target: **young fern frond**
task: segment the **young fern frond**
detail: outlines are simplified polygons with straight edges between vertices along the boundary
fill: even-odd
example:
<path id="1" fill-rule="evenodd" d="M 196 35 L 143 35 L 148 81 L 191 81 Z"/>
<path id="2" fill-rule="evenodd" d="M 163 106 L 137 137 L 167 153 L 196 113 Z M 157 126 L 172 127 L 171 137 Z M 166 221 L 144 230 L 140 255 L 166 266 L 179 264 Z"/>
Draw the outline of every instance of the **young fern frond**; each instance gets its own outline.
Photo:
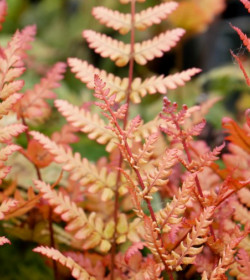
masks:
<path id="1" fill-rule="evenodd" d="M 107 129 L 105 122 L 96 114 L 92 115 L 90 112 L 73 105 L 64 100 L 56 100 L 55 105 L 60 113 L 63 115 L 72 126 L 78 128 L 82 132 L 87 134 L 90 139 L 95 140 L 100 144 L 106 144 L 106 150 L 110 152 L 114 149 L 116 145 L 115 142 L 118 142 L 116 135 L 111 130 Z"/>
<path id="2" fill-rule="evenodd" d="M 168 2 L 152 7 L 147 8 L 149 9 L 144 10 L 139 13 L 135 14 L 135 20 L 134 25 L 136 29 L 140 30 L 144 30 L 154 24 L 159 24 L 162 20 L 166 19 L 168 15 L 174 11 L 178 5 L 176 2 Z M 99 20 L 101 24 L 105 24 L 106 26 L 118 31 L 122 34 L 125 34 L 130 31 L 131 27 L 131 14 L 126 14 L 111 10 L 107 8 L 103 7 L 94 7 L 92 11 L 93 16 L 98 20 Z"/>
<path id="3" fill-rule="evenodd" d="M 39 253 L 60 263 L 64 266 L 70 269 L 73 277 L 78 280 L 96 280 L 96 278 L 89 275 L 87 271 L 75 262 L 71 257 L 67 257 L 64 255 L 59 251 L 53 248 L 50 248 L 46 246 L 39 246 L 41 247 L 37 247 L 32 251 Z"/>
<path id="4" fill-rule="evenodd" d="M 245 7 L 248 11 L 250 14 L 250 1 L 248 0 L 240 0 Z"/>
<path id="5" fill-rule="evenodd" d="M 12 124 L 5 127 L 0 127 L 0 141 L 1 143 L 10 141 L 12 137 L 14 137 L 25 131 L 27 127 L 21 124 Z"/>

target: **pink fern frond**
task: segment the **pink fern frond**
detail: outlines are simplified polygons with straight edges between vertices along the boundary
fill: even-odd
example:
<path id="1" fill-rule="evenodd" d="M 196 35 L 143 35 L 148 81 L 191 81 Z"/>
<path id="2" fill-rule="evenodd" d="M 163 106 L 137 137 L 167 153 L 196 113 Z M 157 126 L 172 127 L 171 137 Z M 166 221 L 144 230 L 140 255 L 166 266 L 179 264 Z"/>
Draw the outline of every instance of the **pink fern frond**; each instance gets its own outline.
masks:
<path id="1" fill-rule="evenodd" d="M 125 262 L 128 263 L 131 257 L 140 250 L 144 248 L 145 245 L 144 242 L 139 242 L 135 243 L 127 249 L 127 250 L 124 257 Z"/>
<path id="2" fill-rule="evenodd" d="M 53 90 L 54 89 L 60 86 L 59 82 L 63 77 L 63 75 L 66 70 L 66 63 L 58 62 L 48 71 L 45 77 L 41 79 L 40 83 L 35 85 L 33 89 L 26 91 L 23 97 L 20 101 L 17 107 L 18 116 L 27 118 L 31 120 L 33 119 L 37 119 L 41 120 L 46 118 L 50 112 L 50 108 L 45 101 L 45 99 L 53 99 L 57 97 Z"/>
<path id="3" fill-rule="evenodd" d="M 34 249 L 33 250 L 33 251 L 52 259 L 58 262 L 71 270 L 71 274 L 75 279 L 80 280 L 96 280 L 96 278 L 89 275 L 87 271 L 75 262 L 71 257 L 67 257 L 64 255 L 59 251 L 53 248 L 50 248 L 46 246 L 41 246 Z"/>
<path id="4" fill-rule="evenodd" d="M 238 268 L 240 272 L 244 274 L 246 276 L 241 277 L 240 280 L 247 280 L 247 276 L 248 278 L 250 274 L 250 258 L 249 254 L 245 250 L 241 248 L 242 249 L 239 249 L 237 256 L 237 263 L 239 264 Z"/>
<path id="5" fill-rule="evenodd" d="M 0 153 L 0 162 L 3 161 L 3 162 L 7 160 L 9 156 L 10 155 L 16 151 L 17 151 L 22 147 L 12 144 L 10 145 L 9 145 L 5 147 L 1 148 Z"/>
<path id="6" fill-rule="evenodd" d="M 11 110 L 16 103 L 21 99 L 23 95 L 16 93 L 13 94 L 8 97 L 2 102 L 0 104 L 0 119 L 5 115 L 7 115 Z"/>

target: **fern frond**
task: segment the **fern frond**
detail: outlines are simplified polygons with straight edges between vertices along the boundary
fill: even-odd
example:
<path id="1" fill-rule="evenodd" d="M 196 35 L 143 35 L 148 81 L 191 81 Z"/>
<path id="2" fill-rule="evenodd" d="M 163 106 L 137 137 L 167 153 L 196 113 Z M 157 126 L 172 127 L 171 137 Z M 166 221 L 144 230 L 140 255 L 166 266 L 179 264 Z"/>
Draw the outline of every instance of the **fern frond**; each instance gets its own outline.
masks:
<path id="1" fill-rule="evenodd" d="M 172 229 L 169 225 L 173 224 L 177 224 L 181 222 L 183 213 L 184 213 L 186 209 L 186 205 L 191 196 L 192 195 L 190 195 L 193 190 L 195 186 L 194 175 L 189 175 L 185 180 L 182 185 L 182 189 L 181 190 L 179 189 L 178 197 L 174 196 L 172 201 L 166 205 L 166 207 L 160 210 L 157 214 L 157 220 L 163 231 L 164 232 L 168 232 Z"/>
<path id="2" fill-rule="evenodd" d="M 115 180 L 116 174 L 113 172 L 108 172 L 106 167 L 104 167 L 99 171 L 95 165 L 89 162 L 86 158 L 82 159 L 79 153 L 73 154 L 71 150 L 67 150 L 62 146 L 57 144 L 39 132 L 34 131 L 30 133 L 38 142 L 42 144 L 47 151 L 54 156 L 54 161 L 60 164 L 63 164 L 63 169 L 70 172 L 70 178 L 75 181 L 79 181 L 82 185 L 86 186 L 90 185 L 89 191 L 94 193 L 100 190 L 104 192 L 107 188 L 112 195 L 104 198 L 109 199 L 114 195 L 112 190 L 114 187 L 116 179 Z"/>
<path id="3" fill-rule="evenodd" d="M 35 85 L 33 89 L 27 91 L 22 98 L 17 106 L 17 112 L 19 117 L 27 118 L 30 120 L 38 119 L 41 120 L 45 119 L 50 113 L 50 109 L 49 105 L 45 101 L 45 99 L 52 99 L 56 98 L 56 94 L 52 90 L 60 86 L 59 81 L 63 78 L 63 74 L 66 70 L 66 63 L 58 62 L 48 71 L 45 77 L 41 79 L 40 83 Z"/>
<path id="4" fill-rule="evenodd" d="M 144 66 L 147 62 L 152 60 L 156 57 L 162 57 L 164 53 L 168 51 L 177 44 L 177 43 L 184 34 L 186 30 L 179 28 L 177 28 L 170 31 L 166 31 L 165 33 L 161 33 L 160 35 L 156 36 L 152 39 L 144 41 L 141 43 L 136 43 L 134 47 L 135 51 L 134 56 L 135 61 L 139 64 Z"/>
<path id="5" fill-rule="evenodd" d="M 5 216 L 5 212 L 6 214 L 11 208 L 15 207 L 18 203 L 18 201 L 13 199 L 6 199 L 8 200 L 4 200 L 0 206 L 0 220 L 3 220 Z"/>
<path id="6" fill-rule="evenodd" d="M 213 207 L 206 207 L 200 215 L 199 219 L 196 219 L 195 226 L 193 226 L 191 233 L 188 234 L 185 240 L 181 242 L 180 247 L 180 251 L 179 253 L 175 251 L 171 251 L 171 253 L 166 260 L 166 264 L 167 263 L 171 269 L 175 269 L 177 271 L 182 270 L 181 264 L 191 264 L 194 262 L 196 255 L 200 253 L 203 248 L 202 244 L 207 241 L 207 234 L 209 226 L 212 222 L 211 218 L 212 218 L 215 208 Z"/>
<path id="7" fill-rule="evenodd" d="M 121 78 L 110 73 L 108 73 L 104 70 L 99 70 L 101 69 L 96 68 L 92 65 L 88 64 L 88 62 L 75 58 L 69 58 L 68 61 L 69 66 L 71 67 L 71 71 L 76 74 L 76 78 L 80 79 L 83 83 L 86 83 L 86 86 L 90 89 L 94 89 L 94 76 L 95 74 L 101 77 L 101 78 L 106 84 L 109 89 L 110 87 L 110 94 L 116 93 L 116 99 L 117 101 L 121 101 L 125 96 L 125 92 L 127 88 L 128 84 L 128 78 Z"/>
<path id="8" fill-rule="evenodd" d="M 106 150 L 110 152 L 116 146 L 115 142 L 118 142 L 116 135 L 111 130 L 107 128 L 105 122 L 96 114 L 92 115 L 90 112 L 73 105 L 64 100 L 56 100 L 55 105 L 60 113 L 63 115 L 72 126 L 77 128 L 81 131 L 87 134 L 90 139 L 95 140 L 100 144 L 106 144 Z"/>
<path id="9" fill-rule="evenodd" d="M 247 36 L 247 35 L 242 32 L 241 29 L 235 26 L 234 27 L 231 23 L 231 27 L 237 32 L 239 36 L 246 48 L 247 48 L 248 52 L 250 52 L 250 40 Z"/>
<path id="10" fill-rule="evenodd" d="M 113 61 L 115 61 L 116 65 L 121 67 L 126 65 L 129 62 L 130 45 L 114 39 L 104 34 L 99 33 L 91 30 L 87 30 L 83 31 L 83 36 L 87 41 L 89 45 L 90 48 L 94 49 L 96 53 L 100 54 L 103 57 L 108 57 Z"/>
<path id="11" fill-rule="evenodd" d="M 1 236 L 0 239 L 0 246 L 1 246 L 7 243 L 10 244 L 12 243 L 8 240 L 10 239 L 5 238 L 7 237 Z"/>
<path id="12" fill-rule="evenodd" d="M 123 4 L 127 4 L 131 2 L 131 0 L 120 0 L 120 3 Z M 146 1 L 144 0 L 136 0 L 137 2 L 141 2 L 141 3 Z"/>
<path id="13" fill-rule="evenodd" d="M 230 50 L 231 55 L 232 55 L 238 64 L 245 78 L 247 85 L 250 86 L 250 78 L 247 73 L 240 58 L 236 55 L 233 53 L 234 52 Z"/>
<path id="14" fill-rule="evenodd" d="M 2 27 L 1 23 L 5 21 L 5 17 L 7 13 L 7 5 L 6 0 L 1 0 L 0 3 L 0 29 L 1 31 Z"/>
<path id="15" fill-rule="evenodd" d="M 0 119 L 5 115 L 6 115 L 10 112 L 13 107 L 20 99 L 23 95 L 16 93 L 13 94 L 8 97 L 2 102 L 0 104 Z"/>
<path id="16" fill-rule="evenodd" d="M 147 61 L 152 60 L 156 57 L 160 57 L 166 52 L 176 45 L 180 38 L 186 32 L 180 28 L 176 28 L 176 29 L 163 33 L 155 37 L 151 40 L 147 40 L 140 43 L 136 43 L 134 47 L 135 50 L 134 55 L 134 59 L 138 64 L 143 65 L 147 63 Z M 119 41 L 100 33 L 91 30 L 87 30 L 83 32 L 84 39 L 85 38 L 89 44 L 89 47 L 94 49 L 96 53 L 98 53 L 104 57 L 108 57 L 115 62 L 117 66 L 124 66 L 128 63 L 129 59 L 130 49 L 130 44 L 124 44 L 123 42 Z"/>
<path id="17" fill-rule="evenodd" d="M 5 127 L 0 127 L 0 141 L 1 143 L 9 141 L 12 137 L 16 136 L 25 131 L 27 127 L 21 124 L 12 124 Z"/>
<path id="18" fill-rule="evenodd" d="M 52 258 L 53 260 L 57 261 L 63 265 L 71 270 L 71 274 L 75 279 L 80 280 L 96 280 L 96 278 L 89 275 L 87 271 L 75 262 L 71 257 L 67 257 L 65 256 L 59 251 L 53 248 L 50 248 L 46 246 L 41 246 L 34 249 L 33 250 L 33 251 L 41 254 L 48 257 L 48 258 Z"/>
<path id="19" fill-rule="evenodd" d="M 243 280 L 247 280 L 250 274 L 250 257 L 249 255 L 243 248 L 239 249 L 237 256 L 237 263 L 239 264 L 238 269 L 240 272 L 244 274 L 244 276 L 243 276 L 238 279 Z"/>
<path id="20" fill-rule="evenodd" d="M 104 230 L 104 224 L 101 218 L 97 216 L 95 212 L 92 212 L 88 218 L 86 214 L 82 208 L 78 207 L 75 203 L 70 200 L 70 197 L 54 190 L 52 190 L 50 185 L 38 180 L 35 181 L 35 185 L 39 190 L 42 194 L 44 199 L 46 199 L 51 206 L 56 207 L 52 210 L 57 214 L 60 215 L 63 220 L 67 222 L 66 230 L 73 233 L 76 239 L 80 240 L 84 240 L 83 244 L 83 248 L 86 249 L 94 248 L 99 245 L 102 250 L 106 252 L 110 249 L 111 245 L 109 241 L 105 239 Z"/>
<path id="21" fill-rule="evenodd" d="M 154 6 L 142 11 L 142 12 L 135 14 L 135 21 L 134 26 L 139 30 L 144 30 L 154 24 L 159 24 L 162 20 L 166 19 L 168 15 L 174 11 L 178 5 L 176 2 L 166 2 L 168 3 L 163 3 L 159 5 Z M 131 15 L 118 12 L 119 11 L 114 11 L 104 7 L 94 7 L 92 11 L 93 16 L 103 24 L 114 29 L 118 31 L 122 34 L 125 34 L 130 31 L 131 27 Z"/>
<path id="22" fill-rule="evenodd" d="M 245 7 L 248 11 L 250 14 L 250 1 L 248 0 L 240 0 L 241 2 Z"/>
<path id="23" fill-rule="evenodd" d="M 250 208 L 250 189 L 244 188 L 240 189 L 237 193 L 237 194 L 240 200 L 243 204 L 247 204 L 245 205 Z"/>
<path id="24" fill-rule="evenodd" d="M 132 85 L 132 90 L 130 98 L 135 103 L 139 103 L 141 99 L 141 97 L 144 97 L 147 93 L 150 94 L 154 94 L 158 92 L 162 94 L 166 94 L 168 89 L 175 89 L 179 86 L 184 86 L 186 82 L 190 80 L 192 76 L 193 76 L 200 72 L 201 70 L 197 68 L 192 68 L 178 73 L 164 77 L 163 75 L 157 76 L 153 76 L 142 81 L 141 78 L 137 78 L 133 80 Z"/>
<path id="25" fill-rule="evenodd" d="M 233 205 L 235 209 L 234 214 L 234 218 L 237 222 L 238 221 L 244 225 L 248 225 L 246 224 L 249 223 L 250 219 L 250 211 L 240 203 L 236 201 L 233 204 Z"/>
<path id="26" fill-rule="evenodd" d="M 99 6 L 101 7 L 94 7 L 92 10 L 92 14 L 96 19 L 100 21 L 101 24 L 105 24 L 108 27 L 110 27 L 118 31 L 122 34 L 126 34 L 131 28 L 131 15 L 118 12 L 119 11 L 114 11 L 105 7 Z"/>

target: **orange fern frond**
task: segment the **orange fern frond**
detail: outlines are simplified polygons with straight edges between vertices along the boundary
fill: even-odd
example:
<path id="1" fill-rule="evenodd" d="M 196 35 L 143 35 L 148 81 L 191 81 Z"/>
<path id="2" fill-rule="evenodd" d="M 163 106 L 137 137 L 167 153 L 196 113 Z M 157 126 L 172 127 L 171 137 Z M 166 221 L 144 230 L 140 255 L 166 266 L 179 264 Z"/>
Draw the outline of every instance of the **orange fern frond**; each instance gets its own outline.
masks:
<path id="1" fill-rule="evenodd" d="M 159 5 L 154 6 L 142 11 L 142 12 L 135 14 L 135 21 L 134 26 L 139 30 L 144 30 L 154 24 L 159 24 L 162 20 L 166 19 L 168 15 L 174 11 L 178 5 L 176 2 L 166 2 L 168 3 L 163 3 Z M 92 11 L 93 16 L 103 24 L 114 29 L 118 31 L 122 34 L 125 34 L 130 31 L 131 27 L 131 15 L 118 12 L 119 11 L 114 11 L 104 7 L 94 7 Z"/>
<path id="2" fill-rule="evenodd" d="M 0 239 L 0 246 L 1 246 L 7 243 L 10 244 L 12 243 L 8 240 L 10 239 L 5 238 L 7 237 L 1 236 Z"/>
<path id="3" fill-rule="evenodd" d="M 73 105 L 64 100 L 56 100 L 55 105 L 60 113 L 63 115 L 72 126 L 77 128 L 81 131 L 87 134 L 90 139 L 95 140 L 100 144 L 106 144 L 106 150 L 111 151 L 116 146 L 114 142 L 118 142 L 116 139 L 116 135 L 109 129 L 107 129 L 105 122 L 96 114 L 92 115 L 90 112 Z"/>
<path id="4" fill-rule="evenodd" d="M 224 129 L 226 129 L 229 133 L 229 135 L 225 138 L 236 145 L 237 145 L 249 153 L 250 153 L 250 138 L 245 130 L 240 127 L 239 126 L 235 121 L 227 117 L 225 118 L 223 118 L 222 123 Z"/>
<path id="5" fill-rule="evenodd" d="M 113 190 L 115 183 L 115 172 L 108 172 L 106 167 L 104 167 L 99 171 L 95 165 L 91 163 L 85 158 L 81 159 L 80 153 L 73 154 L 71 150 L 65 150 L 64 146 L 58 145 L 47 137 L 42 134 L 34 131 L 30 133 L 38 142 L 42 144 L 49 153 L 54 156 L 54 161 L 60 164 L 63 164 L 63 169 L 70 172 L 70 178 L 75 181 L 79 181 L 83 186 L 89 186 L 88 190 L 94 193 L 101 190 L 102 192 L 102 199 L 108 199 L 112 198 L 113 194 Z M 107 197 L 107 193 L 107 189 L 110 195 Z"/>
<path id="6" fill-rule="evenodd" d="M 134 55 L 134 59 L 138 64 L 143 65 L 147 63 L 147 61 L 152 60 L 156 57 L 160 57 L 166 52 L 176 45 L 180 38 L 186 32 L 180 28 L 176 28 L 176 29 L 163 33 L 155 37 L 151 40 L 147 40 L 140 43 L 136 43 L 134 47 L 135 50 Z M 83 32 L 84 39 L 85 38 L 89 44 L 90 48 L 92 48 L 103 57 L 108 57 L 115 62 L 117 66 L 124 66 L 128 63 L 129 59 L 130 51 L 130 44 L 124 44 L 123 42 L 119 41 L 100 33 L 91 30 L 87 30 Z"/>
<path id="7" fill-rule="evenodd" d="M 238 196 L 240 200 L 243 204 L 247 204 L 245 205 L 250 208 L 250 189 L 244 188 L 240 190 L 237 193 Z"/>
<path id="8" fill-rule="evenodd" d="M 248 0 L 240 0 L 241 2 L 245 7 L 248 11 L 250 14 L 250 1 Z"/>
<path id="9" fill-rule="evenodd" d="M 238 56 L 233 53 L 234 52 L 230 50 L 231 55 L 232 55 L 237 62 L 245 78 L 247 85 L 250 86 L 250 78 L 247 73 L 243 65 L 241 60 Z"/>
<path id="10" fill-rule="evenodd" d="M 157 76 L 153 76 L 144 80 L 143 82 L 141 78 L 135 78 L 132 83 L 132 90 L 130 98 L 134 103 L 138 103 L 141 101 L 141 97 L 144 97 L 147 93 L 152 94 L 154 94 L 158 92 L 162 94 L 166 94 L 168 89 L 175 89 L 179 86 L 184 86 L 186 81 L 190 81 L 191 77 L 195 75 L 201 71 L 200 69 L 196 68 L 192 68 L 178 73 L 164 77 L 163 75 Z"/>
<path id="11" fill-rule="evenodd" d="M 206 207 L 200 215 L 199 219 L 196 219 L 195 226 L 193 226 L 191 233 L 189 233 L 184 241 L 182 241 L 179 247 L 179 252 L 175 251 L 171 251 L 171 255 L 167 256 L 166 262 L 171 269 L 175 269 L 177 271 L 182 270 L 182 264 L 191 264 L 194 262 L 196 255 L 200 253 L 203 248 L 202 244 L 206 242 L 207 238 L 207 234 L 209 226 L 212 222 L 212 217 L 214 213 L 215 207 Z"/>
<path id="12" fill-rule="evenodd" d="M 60 86 L 59 81 L 63 78 L 63 74 L 66 70 L 66 63 L 59 62 L 54 65 L 47 73 L 45 77 L 41 79 L 40 83 L 35 85 L 34 89 L 28 90 L 24 95 L 17 106 L 18 117 L 23 117 L 33 121 L 35 119 L 42 120 L 49 116 L 50 110 L 50 106 L 46 103 L 45 99 L 51 99 L 56 98 L 56 94 L 52 90 Z"/>
<path id="13" fill-rule="evenodd" d="M 235 207 L 234 214 L 234 219 L 239 222 L 243 224 L 243 225 L 247 225 L 248 222 L 249 224 L 250 218 L 250 211 L 240 203 L 236 201 L 233 203 L 234 209 Z"/>
<path id="14" fill-rule="evenodd" d="M 1 31 L 2 27 L 1 23 L 5 21 L 5 17 L 7 14 L 7 5 L 6 0 L 1 0 L 0 3 L 0 29 Z"/>
<path id="15" fill-rule="evenodd" d="M 53 260 L 57 261 L 63 265 L 71 270 L 71 273 L 74 278 L 78 280 L 96 280 L 96 278 L 89 275 L 87 271 L 75 262 L 71 257 L 67 257 L 65 256 L 59 251 L 53 248 L 50 248 L 46 246 L 41 246 L 34 249 L 33 250 L 33 251 L 41 254 L 48 257 L 48 258 L 52 258 Z"/>
<path id="16" fill-rule="evenodd" d="M 192 192 L 195 186 L 194 175 L 189 175 L 185 180 L 182 185 L 182 189 L 180 190 L 179 188 L 179 192 L 177 197 L 174 196 L 172 201 L 169 203 L 162 209 L 157 213 L 157 220 L 159 224 L 164 232 L 169 232 L 171 229 L 171 225 L 180 223 L 182 219 L 182 216 L 186 209 L 186 205 L 191 196 L 191 192 Z"/>

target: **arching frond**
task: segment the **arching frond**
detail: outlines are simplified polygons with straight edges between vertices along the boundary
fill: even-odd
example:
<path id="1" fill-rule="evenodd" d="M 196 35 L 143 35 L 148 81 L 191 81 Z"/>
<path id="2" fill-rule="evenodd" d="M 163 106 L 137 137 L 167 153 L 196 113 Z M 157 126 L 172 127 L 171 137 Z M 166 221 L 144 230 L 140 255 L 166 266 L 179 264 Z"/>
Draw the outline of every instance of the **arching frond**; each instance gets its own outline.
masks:
<path id="1" fill-rule="evenodd" d="M 174 11 L 178 5 L 176 2 L 169 2 L 151 7 L 147 8 L 149 9 L 144 10 L 139 13 L 135 14 L 135 21 L 134 26 L 139 30 L 144 30 L 154 24 L 159 24 L 162 20 L 166 19 L 168 15 Z M 118 30 L 121 34 L 125 34 L 130 31 L 131 27 L 131 15 L 122 13 L 103 7 L 94 7 L 92 11 L 93 16 L 103 24 L 114 29 L 114 30 Z"/>
<path id="2" fill-rule="evenodd" d="M 95 140 L 100 144 L 106 144 L 107 151 L 111 151 L 115 147 L 115 143 L 117 138 L 114 132 L 107 128 L 105 122 L 96 114 L 92 115 L 90 112 L 73 105 L 64 100 L 56 100 L 55 105 L 59 111 L 67 120 L 71 125 L 77 128 L 81 131 L 87 134 L 89 138 Z"/>
<path id="3" fill-rule="evenodd" d="M 87 271 L 75 262 L 71 257 L 67 257 L 65 256 L 59 251 L 53 248 L 50 248 L 46 246 L 41 246 L 34 249 L 33 250 L 33 251 L 41 254 L 56 261 L 57 261 L 71 270 L 71 273 L 74 278 L 78 280 L 96 280 L 96 278 L 89 275 Z"/>
<path id="4" fill-rule="evenodd" d="M 250 52 L 250 40 L 247 36 L 247 35 L 242 32 L 241 29 L 235 26 L 234 27 L 231 23 L 231 27 L 237 32 L 239 36 L 246 48 L 247 48 L 248 52 Z"/>
<path id="5" fill-rule="evenodd" d="M 34 131 L 30 133 L 38 142 L 42 144 L 47 151 L 54 156 L 54 161 L 60 164 L 63 164 L 63 169 L 70 172 L 70 178 L 75 181 L 79 181 L 82 185 L 86 186 L 90 186 L 89 191 L 94 192 L 101 190 L 105 191 L 106 187 L 113 196 L 112 188 L 114 187 L 116 180 L 116 174 L 113 172 L 108 172 L 107 168 L 103 166 L 100 172 L 95 165 L 91 163 L 85 158 L 81 159 L 80 153 L 73 154 L 71 150 L 67 150 L 62 146 L 57 144 L 39 132 Z M 112 197 L 109 196 L 108 199 Z"/>
<path id="6" fill-rule="evenodd" d="M 147 40 L 140 43 L 136 43 L 134 47 L 134 59 L 138 64 L 143 65 L 147 63 L 147 61 L 153 60 L 156 57 L 160 57 L 166 52 L 176 45 L 180 38 L 186 32 L 180 28 L 176 28 L 176 29 L 163 33 L 155 37 L 151 40 Z M 124 66 L 128 63 L 129 59 L 130 49 L 130 44 L 124 44 L 123 42 L 119 41 L 100 33 L 90 30 L 83 31 L 83 35 L 89 44 L 90 48 L 94 49 L 96 53 L 98 53 L 104 57 L 108 57 L 115 62 L 117 66 Z"/>
<path id="7" fill-rule="evenodd" d="M 105 238 L 104 231 L 104 223 L 102 219 L 93 211 L 88 218 L 83 209 L 79 207 L 71 200 L 69 196 L 63 194 L 52 189 L 50 185 L 38 180 L 35 181 L 35 185 L 39 190 L 42 194 L 43 198 L 47 200 L 50 205 L 54 207 L 53 211 L 57 214 L 60 215 L 63 220 L 67 222 L 66 230 L 73 233 L 76 239 L 80 240 L 84 240 L 82 247 L 86 249 L 94 248 L 100 245 L 100 248 L 104 251 L 108 251 L 111 247 L 110 242 Z M 102 244 L 105 243 L 105 246 Z"/>

